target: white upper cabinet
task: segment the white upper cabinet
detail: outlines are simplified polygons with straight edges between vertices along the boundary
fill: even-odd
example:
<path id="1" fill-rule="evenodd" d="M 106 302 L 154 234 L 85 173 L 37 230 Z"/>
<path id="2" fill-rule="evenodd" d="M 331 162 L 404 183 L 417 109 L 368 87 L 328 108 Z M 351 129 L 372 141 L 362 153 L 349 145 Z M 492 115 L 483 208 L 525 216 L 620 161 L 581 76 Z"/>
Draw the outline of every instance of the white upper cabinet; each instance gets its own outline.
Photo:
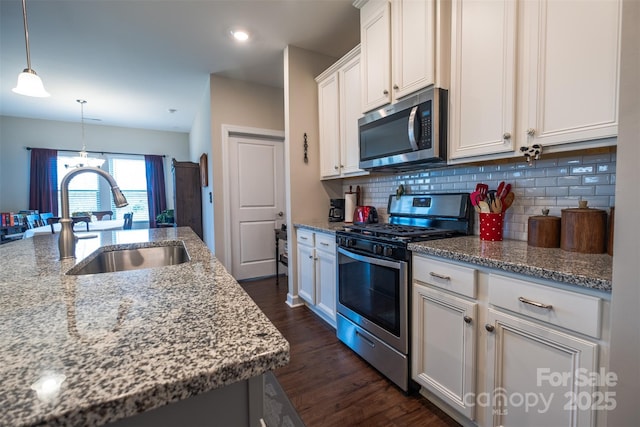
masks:
<path id="1" fill-rule="evenodd" d="M 394 0 L 392 4 L 391 22 L 392 36 L 392 97 L 397 99 L 430 85 L 435 82 L 435 66 L 434 62 L 435 54 L 435 14 L 434 0 Z"/>
<path id="2" fill-rule="evenodd" d="M 369 1 L 361 10 L 361 36 L 362 58 L 362 109 L 364 113 L 391 102 L 391 94 L 390 90 L 391 80 L 391 57 L 390 6 L 387 0 L 380 2 Z"/>
<path id="3" fill-rule="evenodd" d="M 336 177 L 340 176 L 340 171 L 339 167 L 340 161 L 340 119 L 339 96 L 338 74 L 334 73 L 318 83 L 319 117 L 320 164 L 321 177 L 325 178 Z"/>
<path id="4" fill-rule="evenodd" d="M 621 3 L 615 0 L 567 1 L 551 0 L 524 2 L 524 29 L 526 37 L 523 56 L 526 86 L 523 98 L 523 124 L 520 135 L 526 146 L 536 143 L 546 146 L 616 136 L 618 116 L 618 92 Z"/>
<path id="5" fill-rule="evenodd" d="M 516 4 L 511 0 L 459 0 L 452 3 L 452 40 L 450 102 L 450 137 L 449 158 L 456 158 L 503 152 L 514 152 L 513 136 L 515 123 L 516 65 Z"/>
<path id="6" fill-rule="evenodd" d="M 339 70 L 341 119 L 340 170 L 343 176 L 349 175 L 362 174 L 367 173 L 359 168 L 359 134 L 358 119 L 362 116 L 361 111 L 361 67 L 360 56 L 358 55 L 351 59 Z"/>
<path id="7" fill-rule="evenodd" d="M 399 99 L 437 82 L 436 58 L 440 53 L 444 58 L 448 58 L 447 54 L 438 48 L 437 41 L 446 40 L 446 51 L 448 52 L 448 10 L 446 1 L 441 7 L 436 7 L 436 0 L 370 0 L 361 7 L 362 82 L 362 111 L 367 112 Z M 442 39 L 438 33 L 440 29 L 446 29 Z M 447 60 L 441 61 L 443 67 L 449 64 Z M 441 20 L 437 18 L 442 15 L 447 17 Z"/>
<path id="8" fill-rule="evenodd" d="M 494 158 L 519 155 L 519 148 L 537 143 L 546 146 L 582 142 L 587 144 L 568 146 L 562 149 L 582 148 L 615 144 L 615 139 L 602 139 L 617 136 L 617 121 L 620 17 L 621 7 L 619 0 L 541 0 L 537 1 L 507 0 L 454 0 L 452 7 L 452 53 L 451 64 L 449 157 L 453 160 L 479 156 Z"/>
<path id="9" fill-rule="evenodd" d="M 316 78 L 318 85 L 319 119 L 320 169 L 322 179 L 340 178 L 348 176 L 360 175 L 369 173 L 359 168 L 359 141 L 358 120 L 361 116 L 361 99 L 360 95 L 361 87 L 360 46 L 351 51 Z"/>

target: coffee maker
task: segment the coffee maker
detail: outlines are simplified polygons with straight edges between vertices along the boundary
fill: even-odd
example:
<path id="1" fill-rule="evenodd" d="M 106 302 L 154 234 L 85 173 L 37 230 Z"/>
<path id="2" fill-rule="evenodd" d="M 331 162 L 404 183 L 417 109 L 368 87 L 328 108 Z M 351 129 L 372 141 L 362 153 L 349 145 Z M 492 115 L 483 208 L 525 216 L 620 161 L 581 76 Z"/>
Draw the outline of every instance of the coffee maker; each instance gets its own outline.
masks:
<path id="1" fill-rule="evenodd" d="M 344 221 L 345 217 L 344 206 L 345 208 L 345 199 L 330 199 L 330 208 L 328 218 L 328 222 L 340 222 Z"/>

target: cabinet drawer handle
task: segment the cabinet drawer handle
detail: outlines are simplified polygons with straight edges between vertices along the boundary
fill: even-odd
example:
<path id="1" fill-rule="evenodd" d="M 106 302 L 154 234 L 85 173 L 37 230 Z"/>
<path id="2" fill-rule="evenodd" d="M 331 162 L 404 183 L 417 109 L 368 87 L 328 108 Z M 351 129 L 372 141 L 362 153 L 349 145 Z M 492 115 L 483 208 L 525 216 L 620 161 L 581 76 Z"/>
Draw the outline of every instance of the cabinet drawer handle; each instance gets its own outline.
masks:
<path id="1" fill-rule="evenodd" d="M 466 314 L 463 318 L 465 323 L 470 324 L 472 322 L 472 318 L 470 316 L 466 316 Z"/>
<path id="2" fill-rule="evenodd" d="M 493 325 L 487 324 L 486 323 L 485 328 L 488 332 L 493 332 L 495 328 Z"/>
<path id="3" fill-rule="evenodd" d="M 320 242 L 321 245 L 325 246 L 329 246 L 329 243 L 324 242 Z"/>
<path id="4" fill-rule="evenodd" d="M 429 272 L 430 276 L 444 280 L 450 281 L 452 279 L 450 278 L 452 277 L 443 275 L 433 272 Z"/>
<path id="5" fill-rule="evenodd" d="M 308 238 L 303 236 L 299 236 L 300 239 L 303 240 L 308 240 Z"/>
<path id="6" fill-rule="evenodd" d="M 518 297 L 519 301 L 523 303 L 527 304 L 540 308 L 550 310 L 553 308 L 551 304 L 544 304 L 539 302 L 533 301 L 523 297 Z"/>

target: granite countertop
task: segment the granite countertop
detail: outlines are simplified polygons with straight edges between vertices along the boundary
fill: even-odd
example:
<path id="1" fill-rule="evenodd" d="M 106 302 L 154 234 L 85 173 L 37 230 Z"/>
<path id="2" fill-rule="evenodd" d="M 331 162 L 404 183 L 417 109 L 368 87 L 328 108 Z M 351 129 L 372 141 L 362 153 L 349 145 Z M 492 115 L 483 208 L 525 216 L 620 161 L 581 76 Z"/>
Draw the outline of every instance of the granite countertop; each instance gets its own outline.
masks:
<path id="1" fill-rule="evenodd" d="M 326 220 L 320 220 L 318 221 L 310 221 L 303 223 L 294 223 L 294 227 L 303 229 L 307 229 L 313 231 L 335 234 L 336 231 L 341 231 L 346 224 L 343 222 L 330 222 Z"/>
<path id="2" fill-rule="evenodd" d="M 557 248 L 543 248 L 528 246 L 527 241 L 505 240 L 498 242 L 482 241 L 477 235 L 469 236 L 413 243 L 409 243 L 408 249 L 416 253 L 437 256 L 543 279 L 551 280 L 608 292 L 612 291 L 612 257 L 606 254 L 585 254 L 570 252 Z M 334 233 L 349 225 L 342 222 L 310 221 L 303 223 L 295 223 L 294 227 L 328 233 Z"/>
<path id="3" fill-rule="evenodd" d="M 482 241 L 478 236 L 460 237 L 409 244 L 409 249 L 416 253 L 436 256 L 539 278 L 551 280 L 608 292 L 612 291 L 612 257 L 606 254 L 584 254 L 565 251 L 559 248 L 543 248 L 528 246 L 527 242 L 514 240 L 506 240 L 499 242 Z"/>
<path id="4" fill-rule="evenodd" d="M 287 364 L 290 356 L 287 341 L 190 228 L 163 228 L 147 230 L 100 231 L 97 238 L 79 240 L 76 255 L 80 261 L 100 246 L 169 240 L 182 240 L 191 258 L 190 262 L 166 267 L 80 276 L 64 275 L 77 260 L 58 261 L 57 235 L 42 235 L 0 246 L 0 379 L 0 425 L 22 426 L 39 424 L 96 426 L 259 375 Z"/>

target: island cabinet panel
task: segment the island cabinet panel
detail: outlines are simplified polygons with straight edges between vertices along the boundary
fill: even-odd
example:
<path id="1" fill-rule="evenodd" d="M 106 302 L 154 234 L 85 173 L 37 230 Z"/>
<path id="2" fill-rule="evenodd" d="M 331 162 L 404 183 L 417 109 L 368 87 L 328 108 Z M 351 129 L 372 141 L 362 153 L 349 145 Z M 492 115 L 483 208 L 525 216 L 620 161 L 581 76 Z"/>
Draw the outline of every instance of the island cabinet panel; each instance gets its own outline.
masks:
<path id="1" fill-rule="evenodd" d="M 172 163 L 172 167 L 174 186 L 174 218 L 177 226 L 189 226 L 202 240 L 203 236 L 202 213 L 202 198 L 200 168 L 199 164 L 191 162 L 181 162 L 173 159 Z"/>
<path id="2" fill-rule="evenodd" d="M 260 375 L 246 380 L 241 381 L 182 400 L 108 424 L 109 427 L 162 427 L 185 426 L 215 426 L 259 427 L 264 425 L 264 376 Z"/>

